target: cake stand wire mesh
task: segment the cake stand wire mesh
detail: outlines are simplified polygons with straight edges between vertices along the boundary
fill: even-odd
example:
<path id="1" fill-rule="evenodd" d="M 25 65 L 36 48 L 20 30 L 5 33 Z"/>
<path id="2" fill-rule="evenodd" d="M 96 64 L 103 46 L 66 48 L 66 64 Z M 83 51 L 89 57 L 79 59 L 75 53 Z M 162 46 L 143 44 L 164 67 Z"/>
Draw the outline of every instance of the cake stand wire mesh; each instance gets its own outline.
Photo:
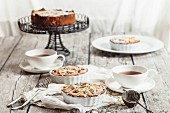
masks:
<path id="1" fill-rule="evenodd" d="M 89 19 L 86 15 L 82 14 L 76 14 L 76 23 L 74 24 L 62 26 L 52 27 L 35 26 L 31 24 L 31 17 L 29 16 L 23 17 L 18 20 L 18 24 L 21 31 L 28 33 L 37 34 L 47 34 L 49 35 L 49 39 L 47 44 L 45 48 L 46 49 L 52 49 L 56 50 L 59 54 L 63 54 L 63 55 L 67 56 L 71 53 L 70 52 L 63 44 L 61 39 L 61 35 L 59 34 L 66 34 L 71 33 L 80 32 L 88 28 L 89 26 Z"/>

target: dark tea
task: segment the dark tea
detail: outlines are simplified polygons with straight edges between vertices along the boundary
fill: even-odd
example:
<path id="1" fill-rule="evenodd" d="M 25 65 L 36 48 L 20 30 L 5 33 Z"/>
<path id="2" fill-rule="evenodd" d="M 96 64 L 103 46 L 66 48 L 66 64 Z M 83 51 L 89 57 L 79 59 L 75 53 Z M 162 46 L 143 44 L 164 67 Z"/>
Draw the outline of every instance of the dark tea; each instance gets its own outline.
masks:
<path id="1" fill-rule="evenodd" d="M 128 71 L 124 72 L 119 72 L 119 74 L 128 75 L 132 75 L 143 74 L 141 72 L 133 71 Z"/>
<path id="2" fill-rule="evenodd" d="M 42 54 L 40 55 L 36 55 L 32 57 L 42 57 L 51 56 L 48 54 Z"/>

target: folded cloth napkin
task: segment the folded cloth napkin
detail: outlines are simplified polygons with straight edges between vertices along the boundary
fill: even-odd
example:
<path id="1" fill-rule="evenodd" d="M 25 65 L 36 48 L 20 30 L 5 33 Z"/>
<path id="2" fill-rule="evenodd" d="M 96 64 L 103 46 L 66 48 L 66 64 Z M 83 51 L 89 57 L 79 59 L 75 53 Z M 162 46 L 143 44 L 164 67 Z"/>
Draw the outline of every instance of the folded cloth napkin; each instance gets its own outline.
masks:
<path id="1" fill-rule="evenodd" d="M 53 108 L 53 109 L 57 108 L 66 110 L 70 110 L 74 108 L 79 109 L 81 113 L 85 113 L 85 112 L 90 110 L 92 109 L 96 109 L 100 107 L 105 106 L 107 105 L 116 103 L 118 101 L 117 98 L 116 98 L 112 96 L 106 95 L 103 97 L 102 104 L 96 106 L 90 107 L 85 107 L 79 104 L 69 104 L 65 103 L 62 95 L 61 94 L 61 89 L 57 88 L 55 87 L 59 87 L 61 88 L 62 84 L 49 84 L 48 88 L 47 89 L 48 91 L 45 90 L 39 93 L 38 98 L 41 97 L 39 102 L 34 103 L 35 105 L 47 108 Z M 57 89 L 59 90 L 55 90 L 55 92 L 53 92 L 54 90 L 53 91 L 50 89 Z M 46 92 L 45 94 L 47 95 L 44 95 L 44 93 L 45 91 Z M 40 96 L 42 93 L 42 97 Z M 35 98 L 37 98 L 36 96 Z M 54 95 L 51 95 L 52 94 Z"/>
<path id="2" fill-rule="evenodd" d="M 40 91 L 30 102 L 38 106 L 48 108 L 53 108 L 53 109 L 57 108 L 66 110 L 70 110 L 74 108 L 79 109 L 81 113 L 85 113 L 85 112 L 90 110 L 92 109 L 96 109 L 100 107 L 105 106 L 107 105 L 116 103 L 118 100 L 118 99 L 112 96 L 106 95 L 103 97 L 102 104 L 96 106 L 90 107 L 85 107 L 79 104 L 69 104 L 65 103 L 63 97 L 61 93 L 61 88 L 66 85 L 62 84 L 57 84 L 53 83 L 48 85 L 48 88 L 34 88 L 30 91 L 28 92 L 24 92 L 22 97 L 26 99 L 25 100 L 29 99 L 37 90 L 41 90 Z M 94 82 L 102 82 L 106 79 L 111 77 L 112 75 L 112 73 L 110 69 L 106 69 L 104 68 L 98 67 L 91 65 L 80 65 L 87 68 L 88 68 L 89 72 L 89 81 Z"/>

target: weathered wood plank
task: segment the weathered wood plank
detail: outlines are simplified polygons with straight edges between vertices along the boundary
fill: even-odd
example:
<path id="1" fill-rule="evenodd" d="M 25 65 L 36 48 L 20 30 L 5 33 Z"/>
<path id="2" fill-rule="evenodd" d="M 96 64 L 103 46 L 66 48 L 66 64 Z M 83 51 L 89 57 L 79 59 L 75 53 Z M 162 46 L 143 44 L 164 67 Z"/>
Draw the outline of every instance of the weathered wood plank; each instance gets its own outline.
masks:
<path id="1" fill-rule="evenodd" d="M 24 110 L 11 110 L 6 108 L 6 105 L 25 91 L 28 91 L 34 87 L 37 82 L 39 78 L 39 75 L 36 75 L 24 72 L 18 67 L 19 63 L 25 58 L 24 54 L 27 50 L 39 47 L 44 42 L 42 37 L 40 40 L 41 40 L 39 44 L 38 43 L 39 39 L 30 35 L 24 35 L 23 37 L 14 50 L 10 56 L 8 60 L 2 69 L 0 79 L 1 79 L 0 86 L 1 93 L 0 95 L 1 99 L 0 103 L 1 103 L 0 109 L 1 107 L 1 113 L 25 113 L 27 109 L 27 108 L 22 109 Z M 5 54 L 5 51 L 4 52 Z"/>
<path id="2" fill-rule="evenodd" d="M 8 59 L 11 53 L 15 47 L 18 43 L 22 36 L 13 36 L 9 37 L 6 37 L 0 38 L 0 47 L 1 45 L 0 52 L 0 71 Z"/>
<path id="3" fill-rule="evenodd" d="M 32 35 L 28 34 L 23 36 L 23 40 L 21 40 L 21 42 L 16 49 L 17 49 L 21 52 L 19 53 L 22 58 L 25 59 L 25 57 L 24 53 L 29 50 L 34 49 L 40 48 L 44 48 L 48 39 L 46 35 Z M 15 98 L 22 93 L 26 91 L 28 91 L 32 89 L 34 87 L 35 87 L 39 80 L 40 76 L 40 74 L 35 74 L 24 72 L 21 70 L 20 75 L 20 77 L 16 83 L 16 89 L 14 93 L 15 94 L 14 97 Z M 22 110 L 13 111 L 13 109 L 11 113 L 15 112 L 17 113 L 21 113 L 25 112 L 24 113 L 28 110 L 29 110 L 29 107 L 28 106 L 26 107 Z M 13 54 L 15 54 L 14 52 Z M 25 76 L 26 74 L 26 78 Z M 18 83 L 18 87 L 17 85 Z"/>
<path id="4" fill-rule="evenodd" d="M 96 50 L 96 49 L 92 47 L 92 44 L 90 47 L 90 64 L 102 67 L 108 68 L 110 69 L 115 66 L 120 65 L 128 65 L 126 64 L 132 65 L 133 63 L 130 55 L 122 54 L 118 54 L 105 52 L 98 50 Z M 92 42 L 92 41 L 96 39 L 104 36 L 108 36 L 112 34 L 91 34 L 90 45 Z M 115 108 L 114 106 L 109 106 L 111 107 L 104 107 L 98 110 L 100 112 L 102 112 L 102 109 L 105 109 L 105 111 L 110 112 L 111 112 L 116 109 Z M 134 109 L 134 111 L 139 111 L 143 113 L 147 111 L 144 110 L 140 108 L 142 107 L 137 106 Z M 141 98 L 141 103 L 143 103 L 143 101 Z M 122 94 L 117 94 L 120 95 Z"/>
<path id="5" fill-rule="evenodd" d="M 10 102 L 13 99 L 17 97 L 22 93 L 31 89 L 36 85 L 41 75 L 37 74 L 32 74 L 24 72 L 20 69 L 19 70 L 18 64 L 24 59 L 24 55 L 25 51 L 35 48 L 44 48 L 46 45 L 48 38 L 48 36 L 42 35 L 34 36 L 36 35 L 25 35 L 21 40 L 14 50 L 13 50 L 11 55 L 5 55 L 10 57 L 9 58 L 5 65 L 3 67 L 1 71 L 0 78 L 1 80 L 0 85 L 0 89 L 2 92 L 0 95 L 0 103 L 4 103 L 0 106 L 2 113 L 9 113 L 7 112 L 16 113 L 21 113 L 25 112 L 32 113 L 38 112 L 39 113 L 66 113 L 75 112 L 77 111 L 72 111 L 54 110 L 46 109 L 33 106 L 27 107 L 22 110 L 18 110 L 14 111 L 6 108 L 6 104 Z M 112 53 L 102 52 L 95 49 L 90 45 L 93 40 L 100 37 L 109 34 L 91 34 L 89 38 L 89 34 L 80 33 L 76 33 L 74 34 L 70 34 L 62 35 L 63 42 L 66 47 L 71 51 L 71 55 L 66 58 L 65 66 L 66 65 L 91 64 L 107 68 L 111 68 L 114 66 L 124 64 L 132 64 L 132 60 L 130 56 L 128 55 L 114 54 Z M 137 106 L 135 109 L 136 111 L 140 111 L 143 113 L 146 111 L 141 108 L 142 107 Z M 106 110 L 110 111 L 114 110 L 112 106 Z M 167 60 L 169 56 L 165 55 Z M 146 97 L 147 99 L 147 95 L 143 95 Z M 141 98 L 141 102 L 143 103 L 143 101 Z M 167 84 L 168 81 L 164 82 Z M 148 101 L 145 102 L 148 104 Z M 102 109 L 99 110 L 103 111 Z M 136 59 L 133 60 L 136 61 Z M 163 94 L 166 95 L 168 94 Z"/>
<path id="6" fill-rule="evenodd" d="M 162 51 L 158 51 L 153 53 L 141 55 L 134 55 L 133 57 L 136 65 L 140 65 L 145 66 L 150 69 L 155 69 L 159 72 L 157 76 L 155 73 L 150 73 L 149 76 L 155 80 L 156 84 L 155 89 L 154 87 L 151 91 L 144 93 L 144 97 L 147 105 L 149 109 L 150 109 L 155 113 L 169 113 L 170 111 L 170 99 L 169 94 L 170 96 L 170 89 L 169 91 L 170 85 L 169 79 L 170 71 L 170 53 L 165 49 L 160 50 Z"/>
<path id="7" fill-rule="evenodd" d="M 70 55 L 66 57 L 66 60 L 65 65 L 76 65 L 80 64 L 80 65 L 84 64 L 88 64 L 88 55 L 89 39 L 89 34 L 79 33 L 75 33 L 73 34 L 69 34 L 63 35 L 61 36 L 63 41 L 63 44 L 69 49 L 71 53 Z M 75 112 L 73 113 L 79 112 L 75 110 L 76 111 L 68 111 L 60 110 L 56 109 L 56 110 L 40 108 L 35 106 L 31 106 L 28 113 L 71 113 Z"/>
<path id="8" fill-rule="evenodd" d="M 88 58 L 89 42 L 89 35 L 87 32 L 86 34 L 82 32 L 82 33 L 67 34 L 62 36 L 63 38 L 62 37 L 64 45 L 69 49 L 71 53 L 66 59 L 65 65 L 76 65 L 81 64 L 83 65 L 88 64 Z"/>

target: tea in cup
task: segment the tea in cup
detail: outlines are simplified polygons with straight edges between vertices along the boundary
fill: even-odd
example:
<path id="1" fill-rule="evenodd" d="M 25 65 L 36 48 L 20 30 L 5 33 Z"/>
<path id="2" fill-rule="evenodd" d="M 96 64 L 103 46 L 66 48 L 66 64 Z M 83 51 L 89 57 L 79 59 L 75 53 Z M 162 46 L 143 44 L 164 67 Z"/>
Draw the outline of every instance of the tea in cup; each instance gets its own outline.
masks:
<path id="1" fill-rule="evenodd" d="M 36 68 L 41 69 L 48 68 L 54 64 L 55 62 L 56 64 L 56 60 L 60 57 L 62 58 L 62 63 L 61 63 L 62 65 L 65 60 L 65 56 L 61 54 L 59 54 L 58 56 L 57 51 L 50 49 L 33 49 L 35 50 L 30 50 L 25 53 L 25 54 L 30 65 Z"/>
<path id="2" fill-rule="evenodd" d="M 130 65 L 120 65 L 122 66 L 117 66 L 112 68 L 113 75 L 115 79 L 118 83 L 124 87 L 129 88 L 133 88 L 144 82 L 144 81 L 147 77 L 150 71 L 154 70 L 152 69 L 150 70 L 142 66 Z"/>

